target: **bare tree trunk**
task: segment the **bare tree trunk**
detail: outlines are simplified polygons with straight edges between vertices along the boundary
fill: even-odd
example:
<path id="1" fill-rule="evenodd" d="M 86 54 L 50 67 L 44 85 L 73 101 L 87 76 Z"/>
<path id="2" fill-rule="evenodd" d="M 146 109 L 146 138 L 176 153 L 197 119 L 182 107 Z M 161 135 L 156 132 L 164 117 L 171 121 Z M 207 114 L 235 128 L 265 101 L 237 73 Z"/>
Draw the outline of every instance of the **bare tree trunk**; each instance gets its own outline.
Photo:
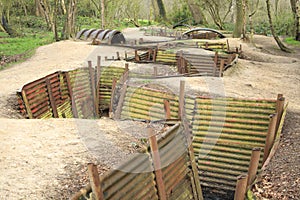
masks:
<path id="1" fill-rule="evenodd" d="M 35 0 L 35 14 L 36 16 L 40 16 L 41 12 L 40 14 L 40 5 L 39 0 Z"/>
<path id="2" fill-rule="evenodd" d="M 300 15 L 299 11 L 300 13 L 300 9 L 299 7 L 300 5 L 296 5 L 299 4 L 300 4 L 299 2 L 300 2 L 299 0 L 290 0 L 290 2 L 294 18 L 294 35 L 296 40 L 300 41 Z"/>
<path id="3" fill-rule="evenodd" d="M 235 26 L 233 34 L 234 39 L 235 38 L 240 38 L 243 32 L 244 16 L 245 15 L 243 7 L 243 0 L 236 0 L 236 17 Z"/>
<path id="4" fill-rule="evenodd" d="M 105 29 L 105 24 L 106 26 L 105 21 L 105 0 L 101 0 L 101 25 L 102 29 Z"/>
<path id="5" fill-rule="evenodd" d="M 159 10 L 159 14 L 161 19 L 166 20 L 167 19 L 166 14 L 165 8 L 164 5 L 163 0 L 156 0 L 157 5 Z"/>
<path id="6" fill-rule="evenodd" d="M 192 14 L 194 20 L 196 24 L 208 24 L 204 14 L 200 7 L 200 5 L 199 5 L 193 0 L 187 0 L 187 3 L 189 7 Z"/>
<path id="7" fill-rule="evenodd" d="M 66 6 L 65 1 L 66 0 L 61 0 L 60 4 L 61 2 L 61 7 L 64 15 L 65 13 L 66 15 L 67 11 L 65 4 Z"/>
<path id="8" fill-rule="evenodd" d="M 277 35 L 273 26 L 273 22 L 271 14 L 271 11 L 270 0 L 266 0 L 267 7 L 267 11 L 269 20 L 270 28 L 273 36 L 280 49 L 285 52 L 291 53 L 291 50 L 284 45 L 281 41 L 279 37 Z"/>
<path id="9" fill-rule="evenodd" d="M 75 28 L 76 16 L 77 4 L 77 0 L 69 0 L 68 5 L 66 16 L 66 20 L 64 28 L 64 34 L 63 39 L 70 39 L 70 38 L 75 36 Z"/>

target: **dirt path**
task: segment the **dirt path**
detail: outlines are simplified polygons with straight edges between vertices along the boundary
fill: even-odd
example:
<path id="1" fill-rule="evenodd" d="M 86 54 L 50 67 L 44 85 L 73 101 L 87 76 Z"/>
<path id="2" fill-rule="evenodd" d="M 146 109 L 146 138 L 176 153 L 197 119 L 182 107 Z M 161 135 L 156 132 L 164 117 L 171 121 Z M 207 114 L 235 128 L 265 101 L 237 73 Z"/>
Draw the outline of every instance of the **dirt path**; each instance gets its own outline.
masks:
<path id="1" fill-rule="evenodd" d="M 117 125 L 110 121 L 72 120 L 54 119 L 49 121 L 16 119 L 21 118 L 15 109 L 16 100 L 14 92 L 27 82 L 35 80 L 52 72 L 77 68 L 86 65 L 86 60 L 96 60 L 96 56 L 113 56 L 118 51 L 122 52 L 127 49 L 111 47 L 97 47 L 89 45 L 85 42 L 64 41 L 41 47 L 31 59 L 0 72 L 0 142 L 0 171 L 2 175 L 0 179 L 0 199 L 66 199 L 86 182 L 86 164 L 91 161 L 99 163 L 102 171 L 108 170 L 110 164 L 116 164 L 120 158 L 114 156 L 111 163 L 105 163 L 112 151 L 117 155 L 125 152 L 124 157 L 135 149 L 131 142 L 137 140 L 131 133 L 120 138 Z M 222 80 L 226 95 L 239 97 L 276 98 L 278 93 L 283 93 L 289 103 L 289 106 L 286 123 L 284 127 L 280 146 L 268 168 L 263 174 L 263 180 L 258 183 L 256 192 L 261 198 L 274 199 L 299 199 L 300 195 L 298 190 L 300 166 L 299 150 L 300 134 L 300 59 L 300 50 L 293 54 L 284 54 L 277 49 L 272 39 L 262 36 L 256 36 L 257 46 L 243 44 L 246 60 L 240 60 L 238 65 L 228 70 Z M 99 152 L 106 150 L 103 156 L 97 157 L 95 152 L 91 152 L 82 139 L 81 134 L 90 134 L 90 141 L 94 140 L 95 135 L 108 142 L 99 147 Z M 187 84 L 191 90 L 203 91 L 208 90 L 207 83 L 216 81 L 216 78 L 199 78 L 187 78 Z M 232 40 L 229 42 L 236 46 L 242 42 L 238 40 Z M 130 37 L 138 30 L 126 30 Z M 113 130 L 98 131 L 99 127 L 103 130 L 107 127 L 107 123 Z M 128 125 L 127 130 L 132 133 L 132 128 Z M 119 145 L 123 148 L 119 149 L 114 147 Z M 178 79 L 169 84 L 175 84 Z M 157 38 L 158 42 L 164 38 Z M 141 132 L 135 130 L 136 134 Z"/>

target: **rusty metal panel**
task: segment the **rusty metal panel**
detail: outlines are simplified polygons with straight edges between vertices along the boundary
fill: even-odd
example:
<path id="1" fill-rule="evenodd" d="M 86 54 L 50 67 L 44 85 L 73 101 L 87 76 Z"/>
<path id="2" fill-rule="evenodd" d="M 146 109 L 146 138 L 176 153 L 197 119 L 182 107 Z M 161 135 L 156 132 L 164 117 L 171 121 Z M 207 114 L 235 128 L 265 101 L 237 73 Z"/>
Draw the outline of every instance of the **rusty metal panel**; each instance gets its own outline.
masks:
<path id="1" fill-rule="evenodd" d="M 88 68 L 82 68 L 71 71 L 68 72 L 68 73 L 70 77 L 72 92 L 73 90 L 73 97 L 75 101 L 75 105 L 77 109 L 79 118 L 83 118 L 87 119 L 96 117 L 95 116 L 94 101 L 93 99 L 91 83 L 91 79 Z"/>
<path id="2" fill-rule="evenodd" d="M 72 108 L 71 101 L 67 101 L 61 105 L 57 107 L 59 118 L 73 118 Z"/>
<path id="3" fill-rule="evenodd" d="M 157 191 L 155 182 L 155 178 L 153 172 L 153 168 L 150 159 L 149 154 L 137 154 L 132 157 L 127 161 L 121 165 L 118 169 L 113 170 L 108 173 L 101 178 L 102 187 L 105 200 L 114 199 L 122 199 L 127 200 L 138 199 L 147 199 L 151 200 L 154 199 L 158 199 Z"/>
<path id="4" fill-rule="evenodd" d="M 123 119 L 135 119 L 152 120 L 152 121 L 165 119 L 164 100 L 168 100 L 170 103 L 171 118 L 176 119 L 178 118 L 178 97 L 171 93 L 156 90 L 148 88 L 144 88 L 128 87 L 125 98 L 122 110 L 121 117 Z"/>
<path id="5" fill-rule="evenodd" d="M 190 165 L 190 161 L 186 138 L 183 127 L 178 124 L 171 128 L 168 134 L 164 135 L 158 142 L 159 151 L 162 169 L 164 183 L 168 199 L 196 199 L 193 195 L 193 182 L 191 169 Z"/>
<path id="6" fill-rule="evenodd" d="M 156 62 L 165 64 L 176 65 L 177 63 L 177 55 L 176 53 L 172 53 L 165 51 L 157 51 Z"/>
<path id="7" fill-rule="evenodd" d="M 52 109 L 50 105 L 49 92 L 46 84 L 46 80 L 49 79 L 50 83 L 51 92 L 52 92 L 54 98 L 54 102 L 57 104 L 61 104 L 61 95 L 59 87 L 59 73 L 56 72 L 47 76 L 27 84 L 22 87 L 21 92 L 24 96 L 23 96 L 21 101 L 19 101 L 20 103 L 20 109 L 24 111 L 24 105 L 26 108 L 26 113 L 30 112 L 30 118 L 51 118 L 52 116 Z"/>
<path id="8" fill-rule="evenodd" d="M 252 149 L 255 147 L 260 147 L 264 148 L 269 122 L 269 115 L 275 112 L 276 100 L 257 100 L 229 98 L 214 98 L 216 99 L 198 97 L 196 100 L 197 105 L 192 127 L 194 139 L 193 140 L 193 146 L 198 164 L 199 174 L 202 185 L 206 191 L 212 190 L 216 193 L 230 195 L 234 192 L 236 184 L 236 177 L 241 174 L 247 173 L 250 161 Z M 261 152 L 259 168 L 262 164 L 263 152 Z"/>
<path id="9" fill-rule="evenodd" d="M 110 66 L 106 67 L 101 67 L 101 74 L 100 79 L 98 85 L 99 83 L 99 109 L 101 110 L 108 109 L 111 102 L 111 98 L 112 88 L 113 78 L 115 78 L 119 81 L 125 71 L 125 68 Z"/>

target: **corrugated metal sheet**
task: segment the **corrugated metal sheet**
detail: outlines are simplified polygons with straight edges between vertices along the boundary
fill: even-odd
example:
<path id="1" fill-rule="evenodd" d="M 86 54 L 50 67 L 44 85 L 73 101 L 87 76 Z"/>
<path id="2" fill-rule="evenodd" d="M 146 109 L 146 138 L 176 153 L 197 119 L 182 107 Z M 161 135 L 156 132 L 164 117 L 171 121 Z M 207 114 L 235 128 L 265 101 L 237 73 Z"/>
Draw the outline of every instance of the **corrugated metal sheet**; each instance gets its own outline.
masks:
<path id="1" fill-rule="evenodd" d="M 110 171 L 104 175 L 100 176 L 101 188 L 105 200 L 113 200 L 117 199 L 132 200 L 147 199 L 151 200 L 156 199 L 160 199 L 159 194 L 159 190 L 158 177 L 154 170 L 162 170 L 162 178 L 165 190 L 166 199 L 170 200 L 185 199 L 197 200 L 202 199 L 202 195 L 201 188 L 195 189 L 197 184 L 200 188 L 199 178 L 194 176 L 191 166 L 193 162 L 187 143 L 186 137 L 183 126 L 181 124 L 177 124 L 169 128 L 166 132 L 162 134 L 157 142 L 159 154 L 159 158 L 161 165 L 161 169 L 154 169 L 154 160 L 151 148 L 148 146 L 143 153 L 141 153 L 134 155 L 116 169 Z M 79 197 L 75 195 L 76 199 Z"/>
<path id="2" fill-rule="evenodd" d="M 127 90 L 121 114 L 121 119 L 133 119 L 154 120 L 158 120 L 165 119 L 164 102 L 165 99 L 170 102 L 171 118 L 176 119 L 178 118 L 178 97 L 171 93 L 158 91 L 153 89 L 145 88 L 128 87 Z"/>
<path id="3" fill-rule="evenodd" d="M 68 73 L 70 77 L 71 86 L 73 93 L 73 97 L 75 101 L 75 105 L 77 109 L 78 114 L 78 118 L 83 118 L 87 119 L 96 117 L 95 116 L 95 112 L 94 101 L 92 91 L 91 83 L 91 79 L 88 68 L 82 68 L 71 71 L 68 72 Z"/>
<path id="4" fill-rule="evenodd" d="M 50 84 L 50 88 L 56 105 L 61 105 L 63 102 L 60 89 L 60 84 L 59 73 L 56 72 L 47 76 L 27 84 L 23 87 L 18 95 L 21 99 L 19 100 L 20 110 L 24 112 L 25 110 L 29 118 L 49 118 L 53 117 L 49 94 L 46 81 L 49 80 Z"/>
<path id="5" fill-rule="evenodd" d="M 191 169 L 189 153 L 185 134 L 182 126 L 176 125 L 173 129 L 171 133 L 158 141 L 158 144 L 163 176 L 164 183 L 168 199 L 195 199 L 193 192 L 193 180 L 193 173 Z"/>
<path id="6" fill-rule="evenodd" d="M 157 191 L 155 181 L 155 177 L 153 173 L 153 169 L 152 164 L 150 160 L 149 154 L 137 154 L 117 168 L 121 170 L 114 170 L 105 175 L 101 181 L 102 183 L 102 188 L 105 200 L 113 199 L 121 199 L 128 200 L 137 199 L 135 200 L 143 199 L 147 199 L 151 200 L 154 199 L 158 199 Z"/>
<path id="7" fill-rule="evenodd" d="M 227 98 L 220 98 L 212 99 L 200 97 L 196 99 L 196 112 L 193 121 L 192 129 L 194 138 L 193 141 L 193 146 L 198 163 L 199 173 L 201 183 L 206 191 L 212 190 L 216 193 L 227 193 L 227 196 L 234 192 L 236 184 L 236 176 L 247 173 L 250 161 L 252 149 L 255 147 L 260 147 L 264 148 L 269 122 L 269 115 L 275 112 L 276 101 L 270 100 L 254 100 Z M 263 152 L 261 152 L 261 157 L 259 167 L 261 167 L 263 156 Z"/>
<path id="8" fill-rule="evenodd" d="M 123 68 L 110 66 L 108 67 L 102 67 L 101 70 L 101 74 L 99 83 L 99 108 L 100 110 L 107 109 L 110 105 L 111 101 L 111 97 L 112 89 L 113 78 L 116 78 L 118 82 L 123 75 L 125 71 L 125 68 Z"/>

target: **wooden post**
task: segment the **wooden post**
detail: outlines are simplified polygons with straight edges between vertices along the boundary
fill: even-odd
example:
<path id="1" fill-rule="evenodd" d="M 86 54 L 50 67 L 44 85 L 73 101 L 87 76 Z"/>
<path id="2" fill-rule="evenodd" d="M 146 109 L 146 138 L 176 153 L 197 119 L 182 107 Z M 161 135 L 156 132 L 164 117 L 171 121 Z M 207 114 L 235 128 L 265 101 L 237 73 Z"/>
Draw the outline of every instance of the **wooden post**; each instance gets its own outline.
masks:
<path id="1" fill-rule="evenodd" d="M 214 62 L 213 71 L 213 76 L 216 76 L 217 71 L 218 57 L 218 52 L 215 52 Z"/>
<path id="2" fill-rule="evenodd" d="M 238 175 L 237 181 L 235 193 L 234 198 L 234 200 L 243 200 L 245 199 L 245 195 L 247 190 L 247 177 L 249 176 L 245 175 L 240 175 L 239 177 Z"/>
<path id="3" fill-rule="evenodd" d="M 88 61 L 89 74 L 90 78 L 91 89 L 92 93 L 94 108 L 94 114 L 97 118 L 98 116 L 98 109 L 97 111 L 98 105 L 96 105 L 97 102 L 96 97 L 96 93 L 95 78 L 93 71 L 94 71 L 92 67 L 92 61 Z"/>
<path id="4" fill-rule="evenodd" d="M 111 98 L 109 110 L 109 115 L 111 118 L 112 114 L 113 106 L 114 95 L 117 83 L 117 78 L 115 77 L 113 78 L 112 87 Z"/>
<path id="5" fill-rule="evenodd" d="M 101 187 L 100 178 L 98 173 L 97 166 L 91 163 L 89 163 L 88 166 L 88 173 L 90 181 L 90 183 L 92 190 L 94 198 L 92 199 L 100 200 L 104 200 L 104 196 Z"/>
<path id="6" fill-rule="evenodd" d="M 97 67 L 100 67 L 101 65 L 101 56 L 97 56 Z"/>
<path id="7" fill-rule="evenodd" d="M 67 85 L 71 101 L 72 110 L 73 116 L 74 118 L 78 118 L 78 111 L 76 105 L 75 99 L 74 98 L 73 91 L 71 86 L 71 82 L 69 72 L 66 73 L 66 77 Z"/>
<path id="8" fill-rule="evenodd" d="M 142 38 L 139 39 L 139 44 L 143 44 L 144 43 L 144 39 Z"/>
<path id="9" fill-rule="evenodd" d="M 251 157 L 250 163 L 248 171 L 248 177 L 247 186 L 251 185 L 254 181 L 256 176 L 259 164 L 260 154 L 261 152 L 261 148 L 253 148 L 252 152 Z"/>
<path id="10" fill-rule="evenodd" d="M 171 115 L 170 104 L 169 100 L 165 99 L 164 100 L 164 105 L 165 115 L 165 119 L 171 119 Z"/>
<path id="11" fill-rule="evenodd" d="M 122 88 L 118 104 L 115 114 L 114 119 L 118 120 L 118 119 L 122 118 L 121 117 L 122 108 L 126 94 L 127 89 L 127 85 L 128 84 L 124 83 L 123 88 Z"/>
<path id="12" fill-rule="evenodd" d="M 52 89 L 51 85 L 50 80 L 48 77 L 46 80 L 47 89 L 50 102 L 50 106 L 51 106 L 54 118 L 59 118 L 59 117 L 56 104 L 55 99 L 53 95 Z"/>
<path id="13" fill-rule="evenodd" d="M 284 109 L 285 98 L 284 98 L 282 94 L 278 94 L 276 105 L 277 120 L 276 131 L 277 134 L 277 131 L 279 127 L 281 120 Z"/>
<path id="14" fill-rule="evenodd" d="M 153 52 L 154 51 L 150 48 L 149 47 L 148 54 L 148 61 L 152 60 L 151 59 L 151 56 Z"/>
<path id="15" fill-rule="evenodd" d="M 108 59 L 107 55 L 106 57 L 105 55 L 105 61 L 109 60 Z"/>
<path id="16" fill-rule="evenodd" d="M 125 63 L 125 70 L 126 72 L 129 71 L 129 64 L 127 63 Z"/>
<path id="17" fill-rule="evenodd" d="M 128 56 L 126 50 L 125 53 L 125 60 L 127 60 Z"/>
<path id="18" fill-rule="evenodd" d="M 227 51 L 230 52 L 229 40 L 228 39 L 226 40 L 227 46 Z"/>
<path id="19" fill-rule="evenodd" d="M 199 48 L 199 42 L 196 42 L 196 47 Z"/>
<path id="20" fill-rule="evenodd" d="M 205 43 L 205 48 L 208 49 L 208 42 Z"/>
<path id="21" fill-rule="evenodd" d="M 153 61 L 155 64 L 157 57 L 158 49 L 155 49 L 153 53 Z"/>
<path id="22" fill-rule="evenodd" d="M 153 162 L 154 169 L 155 171 L 156 181 L 158 189 L 158 193 L 161 200 L 166 200 L 167 198 L 165 187 L 163 179 L 163 176 L 161 168 L 161 163 L 158 146 L 156 136 L 153 129 L 152 128 L 148 128 L 149 140 L 151 151 L 152 158 Z"/>
<path id="23" fill-rule="evenodd" d="M 135 62 L 139 62 L 140 60 L 140 56 L 139 58 L 138 52 L 139 51 L 135 50 Z"/>
<path id="24" fill-rule="evenodd" d="M 263 163 L 265 162 L 268 157 L 269 154 L 274 142 L 276 129 L 277 119 L 277 114 L 273 114 L 271 115 L 270 116 L 270 121 L 268 131 L 266 138 L 265 148 L 264 151 Z"/>
<path id="25" fill-rule="evenodd" d="M 154 77 L 157 77 L 158 75 L 158 71 L 157 66 L 154 66 Z"/>
<path id="26" fill-rule="evenodd" d="M 117 58 L 117 60 L 120 60 L 120 56 L 119 52 L 116 52 Z"/>
<path id="27" fill-rule="evenodd" d="M 240 44 L 240 54 L 242 51 L 242 44 Z"/>
<path id="28" fill-rule="evenodd" d="M 22 96 L 25 106 L 29 119 L 33 119 L 33 116 L 30 106 L 26 93 L 24 89 L 22 89 Z"/>
<path id="29" fill-rule="evenodd" d="M 179 102 L 178 117 L 179 119 L 183 119 L 184 109 L 184 104 L 185 88 L 185 81 L 181 80 L 180 83 L 180 87 Z"/>
<path id="30" fill-rule="evenodd" d="M 225 60 L 223 59 L 221 59 L 220 67 L 219 76 L 220 77 L 224 76 L 223 75 L 223 72 L 225 64 Z"/>
<path id="31" fill-rule="evenodd" d="M 195 157 L 194 152 L 193 146 L 191 144 L 191 140 L 188 144 L 189 156 L 190 156 L 192 171 L 194 179 L 196 190 L 196 191 L 198 198 L 194 198 L 196 199 L 203 200 L 203 196 L 202 189 L 200 184 L 200 180 L 198 172 L 198 170 Z"/>

